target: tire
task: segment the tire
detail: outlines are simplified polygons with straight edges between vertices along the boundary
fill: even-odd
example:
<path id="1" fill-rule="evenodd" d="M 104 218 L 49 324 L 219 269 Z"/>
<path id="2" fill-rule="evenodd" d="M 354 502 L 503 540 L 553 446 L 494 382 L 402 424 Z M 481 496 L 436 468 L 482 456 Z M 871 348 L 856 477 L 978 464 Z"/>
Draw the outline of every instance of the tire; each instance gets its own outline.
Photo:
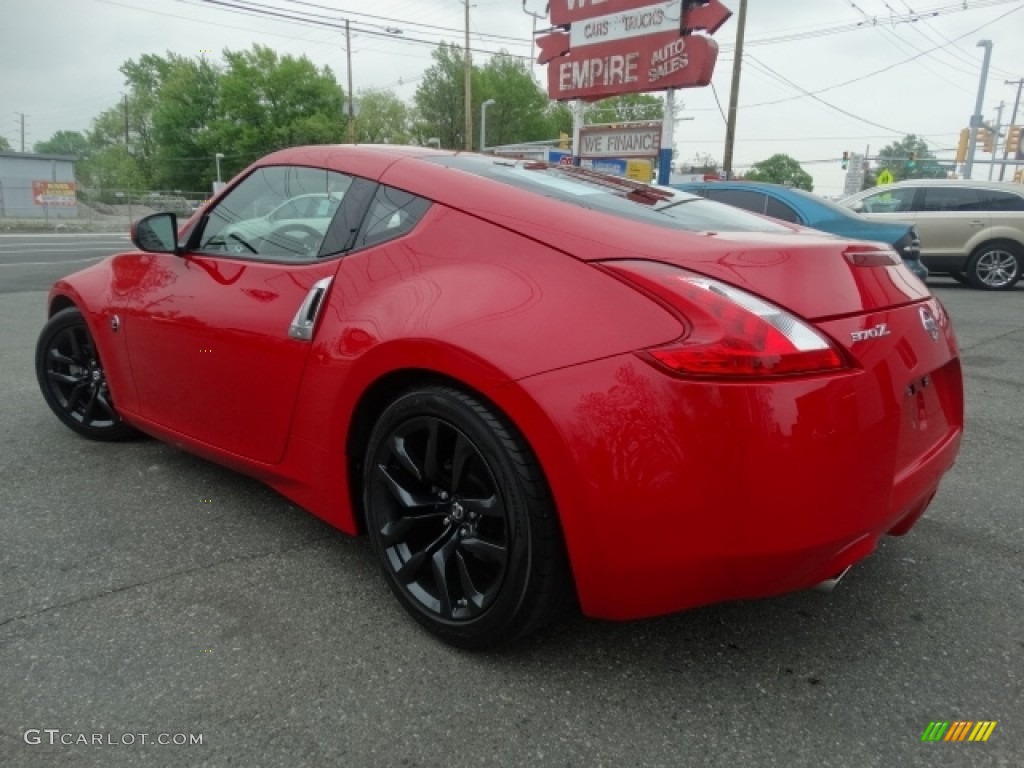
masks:
<path id="1" fill-rule="evenodd" d="M 396 398 L 381 414 L 370 436 L 363 468 L 363 500 L 367 531 L 388 585 L 410 616 L 445 643 L 468 649 L 487 648 L 521 637 L 547 624 L 572 607 L 574 596 L 557 515 L 540 467 L 522 436 L 491 406 L 466 393 L 443 385 L 414 389 Z"/>
<path id="2" fill-rule="evenodd" d="M 69 307 L 53 315 L 43 328 L 37 342 L 35 360 L 37 379 L 46 404 L 64 424 L 77 433 L 87 438 L 102 441 L 124 440 L 135 435 L 135 430 L 124 423 L 116 411 L 93 340 L 83 316 L 77 308 Z"/>
<path id="3" fill-rule="evenodd" d="M 966 272 L 967 280 L 972 287 L 985 290 L 1009 290 L 1020 278 L 1022 258 L 1022 250 L 1019 245 L 1010 241 L 1001 240 L 987 243 L 976 249 L 969 260 Z"/>
<path id="4" fill-rule="evenodd" d="M 966 285 L 969 284 L 966 276 L 961 272 L 949 272 L 948 275 L 958 283 Z"/>

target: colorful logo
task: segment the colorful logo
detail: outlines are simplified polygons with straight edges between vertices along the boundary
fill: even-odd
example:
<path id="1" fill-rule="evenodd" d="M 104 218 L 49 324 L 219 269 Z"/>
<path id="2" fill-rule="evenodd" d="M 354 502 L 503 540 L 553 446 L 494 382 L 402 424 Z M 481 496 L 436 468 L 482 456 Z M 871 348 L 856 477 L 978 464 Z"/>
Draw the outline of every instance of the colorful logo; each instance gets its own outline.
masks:
<path id="1" fill-rule="evenodd" d="M 921 736 L 921 741 L 926 742 L 949 741 L 961 741 L 982 742 L 988 740 L 997 724 L 997 721 L 931 721 Z"/>

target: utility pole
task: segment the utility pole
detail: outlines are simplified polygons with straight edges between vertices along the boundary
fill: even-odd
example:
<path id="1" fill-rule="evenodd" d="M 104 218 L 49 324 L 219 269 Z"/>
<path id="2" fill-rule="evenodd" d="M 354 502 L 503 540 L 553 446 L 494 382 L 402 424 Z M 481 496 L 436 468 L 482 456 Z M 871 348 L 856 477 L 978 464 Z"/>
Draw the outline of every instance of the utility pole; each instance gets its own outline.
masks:
<path id="1" fill-rule="evenodd" d="M 469 0 L 464 0 L 465 12 L 465 71 L 464 75 L 465 125 L 464 129 L 465 137 L 465 149 L 471 152 L 472 146 L 473 129 L 471 97 L 471 79 L 472 67 L 470 51 L 470 25 Z"/>
<path id="2" fill-rule="evenodd" d="M 20 117 L 20 149 L 21 153 L 25 153 L 25 121 L 26 115 L 23 113 L 17 113 Z"/>
<path id="3" fill-rule="evenodd" d="M 1021 78 L 1016 81 L 1004 81 L 1004 85 L 1017 85 L 1017 91 L 1011 118 L 1010 123 L 1011 126 L 1016 125 L 1017 114 L 1021 96 L 1021 90 L 1024 85 L 1024 78 Z M 1006 161 L 1009 154 L 1008 149 L 1004 144 L 1004 153 L 1003 158 L 1004 162 L 1001 165 L 999 180 L 1003 181 L 1006 168 Z"/>
<path id="4" fill-rule="evenodd" d="M 732 169 L 733 153 L 736 129 L 738 98 L 743 50 L 747 5 L 747 0 L 740 0 L 740 5 L 738 17 L 738 25 L 732 75 L 732 79 L 723 164 L 723 170 L 727 180 L 733 177 Z"/>
<path id="5" fill-rule="evenodd" d="M 347 111 L 348 115 L 348 121 L 347 130 L 349 143 L 356 144 L 356 129 L 354 117 L 354 102 L 350 29 L 350 22 L 346 17 L 345 24 L 347 67 L 348 107 Z"/>
<path id="6" fill-rule="evenodd" d="M 963 179 L 971 179 L 973 165 L 977 144 L 978 129 L 982 124 L 983 120 L 982 111 L 986 84 L 993 45 L 991 40 L 982 40 L 977 43 L 977 47 L 981 47 L 985 49 L 974 114 L 970 117 L 970 137 L 966 161 L 964 165 L 963 174 Z"/>
<path id="7" fill-rule="evenodd" d="M 996 110 L 997 116 L 993 140 L 993 162 L 989 164 L 988 180 L 992 181 L 995 163 L 994 161 L 998 153 L 1000 132 L 1002 125 L 1002 114 L 1006 104 L 1001 100 Z"/>
<path id="8" fill-rule="evenodd" d="M 535 42 L 537 22 L 538 18 L 547 18 L 549 10 L 549 4 L 546 5 L 544 13 L 538 13 L 527 10 L 527 0 L 523 0 L 523 12 L 532 17 L 531 54 L 530 53 L 531 73 L 536 60 L 535 53 Z"/>

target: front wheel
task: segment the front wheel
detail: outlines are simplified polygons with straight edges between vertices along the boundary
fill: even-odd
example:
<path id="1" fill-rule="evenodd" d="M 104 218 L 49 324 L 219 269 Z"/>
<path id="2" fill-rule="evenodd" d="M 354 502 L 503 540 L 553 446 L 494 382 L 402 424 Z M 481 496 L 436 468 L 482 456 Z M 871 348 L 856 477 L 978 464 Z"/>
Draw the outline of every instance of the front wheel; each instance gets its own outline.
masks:
<path id="1" fill-rule="evenodd" d="M 390 588 L 413 618 L 446 643 L 465 648 L 484 648 L 527 634 L 556 618 L 571 602 L 571 583 L 555 510 L 543 476 L 530 448 L 516 431 L 494 408 L 463 392 L 441 385 L 412 390 L 394 400 L 383 412 L 370 437 L 363 470 L 365 516 L 371 543 Z"/>
<path id="2" fill-rule="evenodd" d="M 63 423 L 79 434 L 94 440 L 122 440 L 135 434 L 134 430 L 122 422 L 115 409 L 98 352 L 83 316 L 77 308 L 71 307 L 54 314 L 44 327 L 37 341 L 35 364 L 38 383 L 47 405 Z"/>
<path id="3" fill-rule="evenodd" d="M 1008 241 L 995 241 L 980 246 L 973 254 L 968 264 L 966 275 L 968 281 L 973 287 L 988 290 L 1006 290 L 1012 288 L 1020 276 L 1022 256 L 1021 246 Z"/>

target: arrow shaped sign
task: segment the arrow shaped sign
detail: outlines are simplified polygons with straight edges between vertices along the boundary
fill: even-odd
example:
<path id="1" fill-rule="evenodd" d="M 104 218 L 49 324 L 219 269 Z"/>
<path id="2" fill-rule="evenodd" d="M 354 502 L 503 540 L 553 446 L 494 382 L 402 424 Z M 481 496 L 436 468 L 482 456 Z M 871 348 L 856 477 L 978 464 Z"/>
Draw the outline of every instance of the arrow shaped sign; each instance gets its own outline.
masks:
<path id="1" fill-rule="evenodd" d="M 570 47 L 570 38 L 568 34 L 563 32 L 556 32 L 536 38 L 536 43 L 539 49 L 537 62 L 542 65 L 546 64 L 550 61 L 563 55 L 569 51 Z"/>
<path id="2" fill-rule="evenodd" d="M 713 34 L 731 17 L 732 12 L 718 0 L 710 0 L 704 5 L 691 6 L 686 10 L 684 21 L 684 27 L 691 30 L 702 29 L 709 34 Z"/>

